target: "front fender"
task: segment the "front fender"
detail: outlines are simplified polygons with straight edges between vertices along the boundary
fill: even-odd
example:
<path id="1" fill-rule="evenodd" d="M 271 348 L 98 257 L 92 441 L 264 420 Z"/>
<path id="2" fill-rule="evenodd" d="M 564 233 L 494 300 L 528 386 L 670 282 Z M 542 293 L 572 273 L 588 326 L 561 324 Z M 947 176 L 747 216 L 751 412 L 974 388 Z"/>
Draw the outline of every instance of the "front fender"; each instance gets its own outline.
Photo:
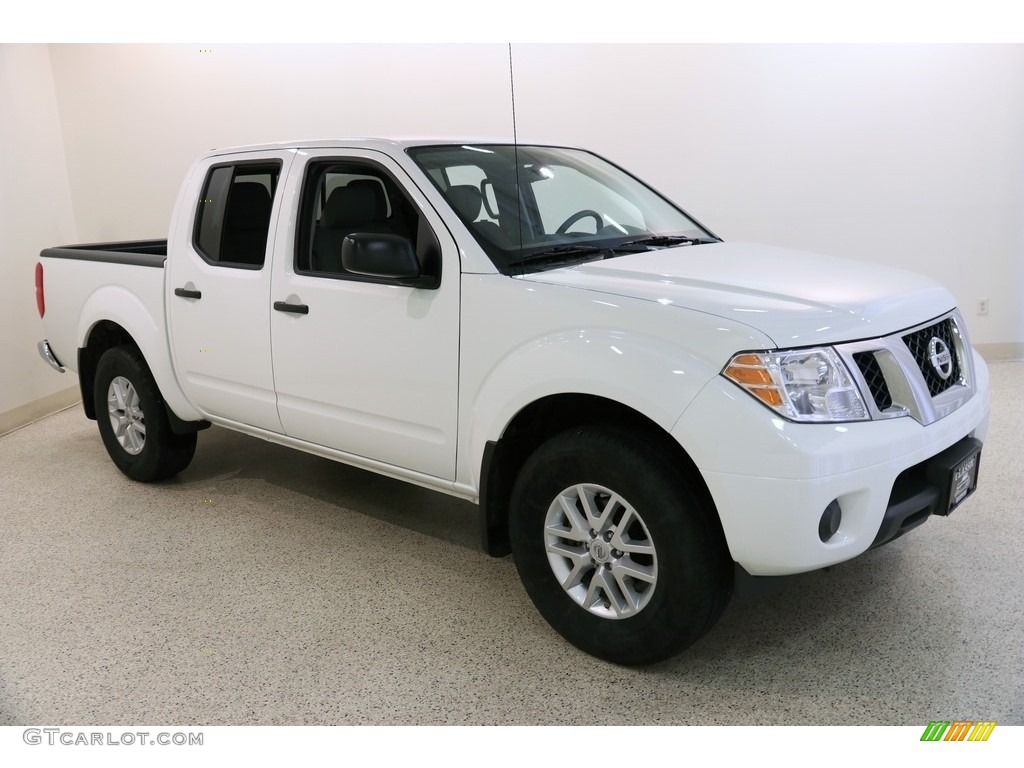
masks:
<path id="1" fill-rule="evenodd" d="M 479 489 L 482 460 L 487 443 L 499 441 L 516 415 L 531 404 L 552 395 L 579 394 L 601 397 L 632 409 L 669 432 L 687 406 L 736 351 L 770 346 L 770 339 L 749 326 L 670 304 L 499 275 L 463 275 L 460 365 L 460 434 L 458 479 L 471 492 Z"/>
<path id="2" fill-rule="evenodd" d="M 582 330 L 572 329 L 532 339 L 511 352 L 492 370 L 482 383 L 472 406 L 470 441 L 472 455 L 481 457 L 487 441 L 500 439 L 507 426 L 522 409 L 548 396 L 566 394 L 586 394 L 611 400 L 639 412 L 668 431 L 688 404 L 717 371 L 684 350 L 631 332 L 602 329 Z"/>

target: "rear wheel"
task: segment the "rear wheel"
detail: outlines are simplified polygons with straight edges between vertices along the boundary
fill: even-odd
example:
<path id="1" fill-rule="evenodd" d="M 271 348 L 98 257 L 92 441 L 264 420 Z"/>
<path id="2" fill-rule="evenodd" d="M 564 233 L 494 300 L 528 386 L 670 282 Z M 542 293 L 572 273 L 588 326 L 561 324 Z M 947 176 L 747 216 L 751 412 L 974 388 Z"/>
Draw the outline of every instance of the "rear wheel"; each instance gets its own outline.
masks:
<path id="1" fill-rule="evenodd" d="M 156 384 L 140 353 L 135 347 L 126 345 L 106 350 L 97 363 L 94 390 L 94 406 L 100 433 L 107 451 L 116 466 L 130 478 L 145 482 L 160 480 L 177 474 L 188 466 L 194 454 L 197 434 L 177 435 L 171 429 L 164 403 Z"/>
<path id="2" fill-rule="evenodd" d="M 543 617 L 572 644 L 599 658 L 626 665 L 648 664 L 668 658 L 695 642 L 718 620 L 731 592 L 731 564 L 720 530 L 702 494 L 696 492 L 686 475 L 650 443 L 619 429 L 596 427 L 576 428 L 548 440 L 528 459 L 513 488 L 510 534 L 515 561 L 526 590 Z"/>

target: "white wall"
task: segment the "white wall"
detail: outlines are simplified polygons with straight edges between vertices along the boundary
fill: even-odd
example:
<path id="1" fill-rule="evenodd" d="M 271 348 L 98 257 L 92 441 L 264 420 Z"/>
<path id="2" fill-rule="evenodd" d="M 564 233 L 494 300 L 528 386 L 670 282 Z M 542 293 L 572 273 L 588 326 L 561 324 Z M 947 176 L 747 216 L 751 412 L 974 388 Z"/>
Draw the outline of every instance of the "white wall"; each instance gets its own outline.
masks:
<path id="1" fill-rule="evenodd" d="M 292 139 L 343 136 L 477 134 L 506 136 L 511 134 L 510 91 L 507 45 L 215 45 L 209 48 L 181 45 L 54 45 L 51 50 L 80 236 L 88 241 L 165 236 L 177 189 L 194 158 L 212 148 Z"/>
<path id="2" fill-rule="evenodd" d="M 966 314 L 975 343 L 1024 348 L 1024 46 L 516 45 L 512 47 L 519 140 L 542 139 L 589 146 L 651 181 L 726 239 L 763 241 L 891 264 L 927 273 L 952 288 Z M 416 135 L 511 136 L 512 124 L 508 46 L 488 45 L 233 45 L 229 46 L 95 45 L 5 46 L 0 61 L 2 76 L 0 219 L 0 320 L 0 413 L 64 385 L 33 357 L 39 326 L 31 297 L 32 268 L 39 248 L 59 242 L 164 237 L 179 183 L 193 158 L 211 147 L 297 138 L 355 135 Z M 979 296 L 991 300 L 987 318 L 973 313 Z"/>
<path id="3" fill-rule="evenodd" d="M 27 421 L 62 402 L 59 392 L 78 385 L 70 376 L 58 374 L 44 364 L 37 354 L 36 343 L 44 336 L 34 297 L 34 269 L 40 249 L 76 239 L 70 192 L 48 49 L 46 45 L 0 45 L 0 433 Z M 42 401 L 41 410 L 25 406 Z"/>
<path id="4" fill-rule="evenodd" d="M 761 241 L 894 265 L 926 273 L 951 288 L 964 311 L 975 343 L 1023 345 L 1024 329 L 1024 46 L 973 46 L 688 45 L 514 46 L 513 51 L 519 140 L 539 136 L 588 146 L 629 168 L 663 190 L 725 239 Z M 990 298 L 989 316 L 976 316 L 976 299 Z"/>

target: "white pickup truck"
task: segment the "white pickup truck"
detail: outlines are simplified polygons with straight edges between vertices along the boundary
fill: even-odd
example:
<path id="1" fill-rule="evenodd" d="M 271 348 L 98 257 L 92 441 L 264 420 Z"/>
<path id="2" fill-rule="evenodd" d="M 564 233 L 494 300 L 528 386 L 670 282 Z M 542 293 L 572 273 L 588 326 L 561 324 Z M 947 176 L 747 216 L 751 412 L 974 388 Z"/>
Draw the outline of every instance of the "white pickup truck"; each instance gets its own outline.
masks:
<path id="1" fill-rule="evenodd" d="M 490 143 L 341 140 L 256 146 L 211 152 L 193 164 L 177 200 L 167 240 L 44 249 L 36 273 L 37 300 L 47 333 L 39 352 L 56 370 L 77 369 L 84 405 L 116 467 L 133 479 L 151 482 L 185 470 L 193 456 L 198 431 L 211 423 L 478 502 L 484 548 L 496 556 L 512 553 L 526 590 L 549 624 L 581 650 L 620 664 L 645 664 L 669 657 L 712 627 L 739 582 L 809 571 L 848 560 L 956 507 L 975 489 L 989 409 L 987 368 L 969 344 L 965 323 L 950 293 L 928 279 L 903 271 L 767 246 L 725 242 L 646 184 L 592 153 L 572 148 Z"/>

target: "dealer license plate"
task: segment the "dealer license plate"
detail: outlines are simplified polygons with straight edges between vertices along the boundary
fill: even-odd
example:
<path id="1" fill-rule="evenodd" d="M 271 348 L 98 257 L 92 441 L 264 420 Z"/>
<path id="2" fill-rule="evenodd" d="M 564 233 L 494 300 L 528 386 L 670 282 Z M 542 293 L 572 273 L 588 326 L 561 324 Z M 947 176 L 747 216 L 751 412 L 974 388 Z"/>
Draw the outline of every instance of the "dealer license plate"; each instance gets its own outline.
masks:
<path id="1" fill-rule="evenodd" d="M 951 512 L 976 490 L 980 463 L 980 451 L 972 454 L 955 466 L 951 473 L 948 513 Z"/>

